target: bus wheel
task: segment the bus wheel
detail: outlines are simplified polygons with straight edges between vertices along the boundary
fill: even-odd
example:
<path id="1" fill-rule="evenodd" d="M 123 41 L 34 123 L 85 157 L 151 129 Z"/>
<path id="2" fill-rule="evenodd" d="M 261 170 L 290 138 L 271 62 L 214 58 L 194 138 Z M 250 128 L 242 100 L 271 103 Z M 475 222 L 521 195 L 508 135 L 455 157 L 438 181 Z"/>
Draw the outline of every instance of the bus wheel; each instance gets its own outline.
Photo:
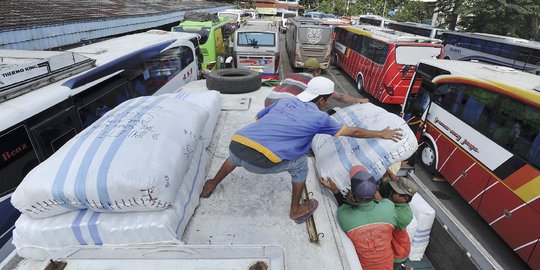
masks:
<path id="1" fill-rule="evenodd" d="M 419 150 L 418 152 L 420 160 L 423 166 L 429 174 L 434 174 L 437 172 L 436 167 L 436 154 L 435 149 L 433 145 L 430 140 L 427 139 L 423 140 L 422 145 Z"/>
<path id="2" fill-rule="evenodd" d="M 220 70 L 212 71 L 207 74 L 206 81 L 206 85 L 209 90 L 217 90 L 222 93 L 231 94 L 235 94 L 251 92 L 257 90 L 261 87 L 262 79 L 260 73 L 258 72 L 246 69 L 238 69 L 224 69 Z"/>
<path id="3" fill-rule="evenodd" d="M 357 89 L 358 93 L 362 93 L 364 92 L 364 88 L 362 76 L 358 76 L 357 81 Z"/>

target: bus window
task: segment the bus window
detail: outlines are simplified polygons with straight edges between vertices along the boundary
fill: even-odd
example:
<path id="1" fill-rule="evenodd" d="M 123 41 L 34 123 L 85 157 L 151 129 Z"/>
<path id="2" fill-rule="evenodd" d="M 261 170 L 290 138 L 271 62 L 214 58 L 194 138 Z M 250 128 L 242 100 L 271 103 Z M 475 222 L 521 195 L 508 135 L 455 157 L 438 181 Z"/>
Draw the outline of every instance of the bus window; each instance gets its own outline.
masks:
<path id="1" fill-rule="evenodd" d="M 539 167 L 540 145 L 534 145 L 540 126 L 540 109 L 525 104 L 509 97 L 501 97 L 490 124 L 490 130 L 493 140 L 510 151 L 527 160 Z"/>
<path id="2" fill-rule="evenodd" d="M 0 152 L 1 156 L 0 161 L 0 183 L 0 198 L 12 192 L 31 169 L 39 163 L 36 152 L 31 142 L 30 137 L 25 127 L 21 124 L 0 134 Z"/>
<path id="3" fill-rule="evenodd" d="M 179 54 L 181 55 L 180 59 L 181 63 L 180 70 L 185 68 L 194 61 L 193 56 L 193 52 L 190 47 L 185 46 L 181 46 L 180 49 L 181 53 Z"/>
<path id="4" fill-rule="evenodd" d="M 496 94 L 471 85 L 449 84 L 443 84 L 438 87 L 435 96 L 434 101 L 450 112 L 482 133 L 487 134 L 490 118 L 495 104 Z"/>
<path id="5" fill-rule="evenodd" d="M 463 37 L 459 38 L 459 40 L 457 44 L 457 46 L 465 48 L 470 48 L 471 40 L 471 38 L 467 37 Z"/>
<path id="6" fill-rule="evenodd" d="M 273 33 L 253 32 L 242 32 L 238 34 L 238 40 L 237 42 L 238 46 L 270 47 L 272 47 L 276 46 L 275 36 Z"/>
<path id="7" fill-rule="evenodd" d="M 503 57 L 508 58 L 514 59 L 517 55 L 517 47 L 513 46 L 514 45 L 502 44 L 501 49 L 499 55 Z"/>
<path id="8" fill-rule="evenodd" d="M 76 96 L 77 103 L 81 103 L 85 105 L 78 106 L 78 112 L 83 128 L 87 127 L 117 105 L 130 98 L 131 96 L 129 92 L 127 81 L 116 87 L 107 91 L 108 90 L 99 89 L 104 86 L 98 85 L 89 91 L 84 92 Z M 142 92 L 138 92 L 140 91 L 154 92 L 158 89 L 144 88 L 145 90 L 139 89 L 135 91 L 135 96 L 140 96 Z M 94 91 L 101 94 L 102 95 L 97 97 L 92 94 Z M 104 91 L 107 93 L 102 94 Z"/>
<path id="9" fill-rule="evenodd" d="M 454 35 L 448 34 L 443 34 L 443 36 L 442 37 L 445 42 L 445 44 L 456 45 L 458 43 L 459 37 Z"/>
<path id="10" fill-rule="evenodd" d="M 66 113 L 63 113 L 54 118 L 44 122 L 36 128 L 32 128 L 32 130 L 38 137 L 40 141 L 41 146 L 45 152 L 46 155 L 49 156 L 55 152 L 65 143 L 70 139 L 75 136 L 77 132 L 75 128 L 76 124 L 75 119 L 73 115 L 71 110 Z"/>
<path id="11" fill-rule="evenodd" d="M 482 51 L 483 48 L 485 44 L 485 41 L 480 39 L 474 39 L 474 37 L 471 41 L 471 44 L 470 49 L 472 49 L 478 51 Z"/>
<path id="12" fill-rule="evenodd" d="M 488 41 L 487 40 L 486 45 L 484 48 L 484 52 L 489 53 L 487 54 L 497 55 L 499 54 L 500 46 L 501 48 L 501 43 L 494 42 Z"/>
<path id="13" fill-rule="evenodd" d="M 363 47 L 364 41 L 364 40 L 363 36 L 359 35 L 356 35 L 357 40 L 356 41 L 354 49 L 357 52 L 361 54 L 363 54 L 362 50 L 364 46 Z"/>
<path id="14" fill-rule="evenodd" d="M 365 39 L 368 41 L 366 47 L 367 51 L 367 55 L 366 56 L 374 62 L 378 64 L 384 64 L 388 50 L 388 44 L 372 39 Z"/>

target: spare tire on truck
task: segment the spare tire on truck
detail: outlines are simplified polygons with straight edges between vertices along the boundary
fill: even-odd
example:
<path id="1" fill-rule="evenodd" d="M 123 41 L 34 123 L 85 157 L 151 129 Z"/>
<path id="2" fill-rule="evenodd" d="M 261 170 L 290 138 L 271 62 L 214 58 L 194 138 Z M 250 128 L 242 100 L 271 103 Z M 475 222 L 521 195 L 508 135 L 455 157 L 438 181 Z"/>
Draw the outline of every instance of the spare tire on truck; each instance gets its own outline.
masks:
<path id="1" fill-rule="evenodd" d="M 262 79 L 260 73 L 258 72 L 246 69 L 239 69 L 235 68 L 233 69 L 224 69 L 220 70 L 212 71 L 206 74 L 206 85 L 209 90 L 217 90 L 222 93 L 229 94 L 237 94 L 251 92 L 256 90 L 261 87 Z"/>

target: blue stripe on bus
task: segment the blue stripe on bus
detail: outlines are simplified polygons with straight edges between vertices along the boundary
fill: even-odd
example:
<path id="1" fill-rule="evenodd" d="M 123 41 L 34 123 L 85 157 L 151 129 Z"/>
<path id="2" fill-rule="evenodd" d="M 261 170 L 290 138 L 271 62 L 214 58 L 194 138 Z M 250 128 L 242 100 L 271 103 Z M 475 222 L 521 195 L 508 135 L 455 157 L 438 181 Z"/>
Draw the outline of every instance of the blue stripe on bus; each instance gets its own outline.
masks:
<path id="1" fill-rule="evenodd" d="M 367 138 L 369 139 L 365 139 L 368 144 L 376 153 L 379 157 L 379 158 L 383 163 L 383 167 L 388 168 L 392 164 L 389 159 L 388 152 L 379 144 L 379 140 L 374 138 Z M 354 122 L 361 123 L 360 119 L 352 112 L 352 110 L 346 108 L 345 110 L 347 114 Z M 366 126 L 363 122 L 364 126 L 365 127 Z M 381 178 L 379 177 L 380 178 L 375 178 L 377 179 Z"/>
<path id="2" fill-rule="evenodd" d="M 79 244 L 83 245 L 87 245 L 87 242 L 85 241 L 80 228 L 80 224 L 82 219 L 85 215 L 87 211 L 86 209 L 80 211 L 79 212 L 75 219 L 71 225 L 71 228 L 75 237 L 79 243 Z"/>
<path id="3" fill-rule="evenodd" d="M 177 40 L 168 40 L 136 51 L 118 58 L 114 60 L 99 66 L 89 71 L 71 79 L 61 84 L 71 89 L 74 89 L 83 85 L 89 83 L 120 70 L 130 68 L 139 63 L 142 63 L 146 60 L 160 54 L 160 52 L 172 44 Z"/>
<path id="4" fill-rule="evenodd" d="M 97 181 L 96 185 L 99 198 L 101 202 L 105 202 L 104 209 L 109 207 L 105 204 L 108 202 L 112 203 L 108 192 L 107 183 L 108 178 L 107 178 L 111 163 L 118 150 L 133 128 L 133 126 L 127 129 L 119 136 L 115 138 L 111 144 L 100 165 L 98 170 Z M 165 99 L 165 95 L 157 98 L 148 105 L 138 112 L 138 116 L 130 121 L 137 123 L 141 119 L 144 114 L 150 110 L 160 102 Z"/>
<path id="5" fill-rule="evenodd" d="M 360 151 L 353 151 L 354 154 L 357 160 L 374 176 L 376 180 L 380 179 L 383 175 L 378 172 L 372 168 L 377 168 L 374 162 Z M 352 149 L 356 149 L 354 148 L 360 149 L 360 146 L 356 140 L 356 138 L 348 137 L 347 138 L 347 139 Z M 339 114 L 335 114 L 335 116 L 341 123 L 345 123 L 344 119 Z M 358 165 L 360 164 L 356 164 L 354 165 Z"/>
<path id="6" fill-rule="evenodd" d="M 204 147 L 199 147 L 201 148 L 198 160 L 197 166 L 196 173 L 192 181 L 192 184 L 188 199 L 185 203 L 183 207 L 183 211 L 182 216 L 177 226 L 176 231 L 177 237 L 178 235 L 178 230 L 180 226 L 181 222 L 182 223 L 186 216 L 186 210 L 188 205 L 191 201 L 193 193 L 195 189 L 194 186 L 199 174 L 200 163 L 203 151 L 204 151 Z"/>
<path id="7" fill-rule="evenodd" d="M 94 242 L 95 245 L 102 245 L 103 243 L 99 235 L 99 233 L 97 229 L 97 222 L 99 217 L 101 213 L 97 212 L 93 212 L 90 218 L 88 223 L 88 227 L 90 234 L 91 237 Z"/>
<path id="8" fill-rule="evenodd" d="M 99 135 L 95 137 L 91 144 L 87 150 L 82 160 L 76 176 L 75 181 L 74 192 L 77 199 L 81 202 L 89 206 L 90 202 L 89 203 L 87 199 L 86 188 L 86 178 L 91 164 L 95 157 L 95 155 L 98 151 L 101 145 L 113 129 L 114 129 L 115 125 L 111 124 L 101 131 Z M 128 114 L 135 107 L 139 106 L 144 103 L 145 99 L 138 99 L 133 106 L 128 106 L 122 111 L 115 115 L 111 122 L 116 123 Z"/>

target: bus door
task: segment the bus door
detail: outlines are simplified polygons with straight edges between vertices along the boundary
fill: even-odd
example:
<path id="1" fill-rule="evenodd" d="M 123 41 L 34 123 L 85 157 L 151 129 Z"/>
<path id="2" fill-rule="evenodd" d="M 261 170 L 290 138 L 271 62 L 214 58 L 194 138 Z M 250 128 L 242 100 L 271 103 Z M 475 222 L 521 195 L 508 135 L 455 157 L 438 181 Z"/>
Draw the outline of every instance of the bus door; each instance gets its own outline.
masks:
<path id="1" fill-rule="evenodd" d="M 411 129 L 415 134 L 418 140 L 420 140 L 425 128 L 425 124 L 429 107 L 431 102 L 431 97 L 430 93 L 435 89 L 435 85 L 431 81 L 416 73 L 414 76 L 413 82 L 410 86 L 409 93 L 404 104 L 402 114 L 404 119 L 408 124 Z M 419 85 L 418 91 L 411 91 L 414 89 L 414 85 Z"/>

